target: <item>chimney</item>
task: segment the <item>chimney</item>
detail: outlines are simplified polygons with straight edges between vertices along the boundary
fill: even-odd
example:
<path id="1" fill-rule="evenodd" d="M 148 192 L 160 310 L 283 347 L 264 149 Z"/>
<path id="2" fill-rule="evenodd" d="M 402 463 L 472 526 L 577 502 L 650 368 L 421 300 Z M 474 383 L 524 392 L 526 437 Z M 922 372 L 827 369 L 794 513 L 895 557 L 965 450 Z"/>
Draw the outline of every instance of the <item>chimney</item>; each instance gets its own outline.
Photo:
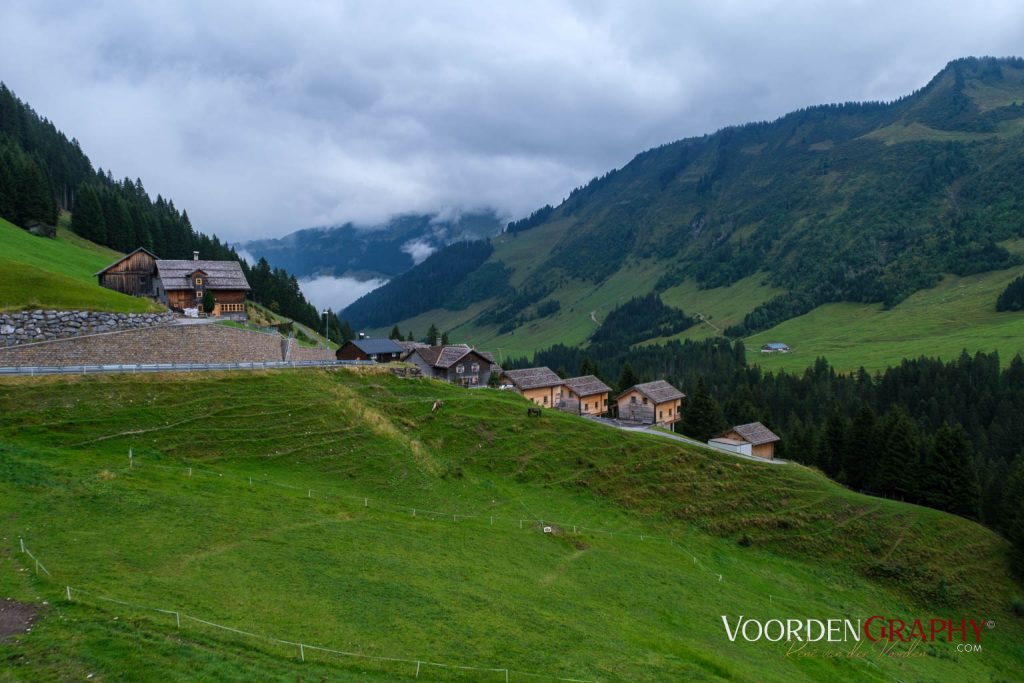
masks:
<path id="1" fill-rule="evenodd" d="M 198 261 L 199 259 L 199 251 L 193 251 L 193 259 L 194 261 Z"/>

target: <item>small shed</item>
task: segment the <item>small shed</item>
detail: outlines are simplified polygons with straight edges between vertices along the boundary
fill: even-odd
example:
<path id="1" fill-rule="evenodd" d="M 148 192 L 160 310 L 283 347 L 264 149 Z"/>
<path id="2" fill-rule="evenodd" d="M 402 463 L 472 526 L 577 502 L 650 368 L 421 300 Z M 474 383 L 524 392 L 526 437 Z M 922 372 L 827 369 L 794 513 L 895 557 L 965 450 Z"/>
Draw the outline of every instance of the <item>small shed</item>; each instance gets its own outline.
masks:
<path id="1" fill-rule="evenodd" d="M 791 349 L 787 344 L 780 342 L 773 342 L 762 345 L 761 350 L 762 353 L 788 353 Z"/>
<path id="2" fill-rule="evenodd" d="M 96 274 L 100 286 L 130 295 L 148 297 L 155 296 L 155 289 L 154 284 L 158 257 L 144 247 L 140 247 L 120 258 Z"/>
<path id="3" fill-rule="evenodd" d="M 776 434 L 760 422 L 754 422 L 736 426 L 714 437 L 718 439 L 730 439 L 748 443 L 751 447 L 751 455 L 768 459 L 774 459 L 774 444 L 781 440 Z"/>
<path id="4" fill-rule="evenodd" d="M 404 349 L 391 339 L 364 339 L 349 340 L 336 351 L 337 360 L 369 360 L 383 363 L 399 360 L 402 356 Z"/>

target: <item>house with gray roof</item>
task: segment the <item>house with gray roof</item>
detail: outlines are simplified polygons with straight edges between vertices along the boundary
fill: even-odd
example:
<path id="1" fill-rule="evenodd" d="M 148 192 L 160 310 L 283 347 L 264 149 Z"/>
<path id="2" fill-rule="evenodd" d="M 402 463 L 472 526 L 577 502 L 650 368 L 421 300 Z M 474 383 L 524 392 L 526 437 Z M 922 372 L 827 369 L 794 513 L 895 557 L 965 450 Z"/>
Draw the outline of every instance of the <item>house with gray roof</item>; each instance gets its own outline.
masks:
<path id="1" fill-rule="evenodd" d="M 423 376 L 450 382 L 464 387 L 486 386 L 490 380 L 491 374 L 500 370 L 490 353 L 477 350 L 465 345 L 448 345 L 446 346 L 430 346 L 413 348 L 405 360 L 419 368 Z"/>
<path id="2" fill-rule="evenodd" d="M 337 360 L 368 360 L 378 362 L 389 362 L 399 360 L 404 352 L 404 348 L 391 339 L 378 338 L 362 338 L 348 341 L 336 351 Z"/>
<path id="3" fill-rule="evenodd" d="M 601 415 L 608 410 L 610 388 L 595 376 L 590 375 L 564 379 L 565 392 L 559 408 L 565 411 L 583 415 Z"/>
<path id="4" fill-rule="evenodd" d="M 623 420 L 658 425 L 669 429 L 680 417 L 680 413 L 685 394 L 664 380 L 657 380 L 652 382 L 643 383 L 632 386 L 617 396 L 616 400 L 619 418 Z"/>
<path id="5" fill-rule="evenodd" d="M 557 407 L 562 400 L 565 393 L 564 381 L 557 374 L 546 367 L 538 367 L 503 371 L 502 380 L 512 387 L 516 392 L 540 406 L 545 407 Z"/>

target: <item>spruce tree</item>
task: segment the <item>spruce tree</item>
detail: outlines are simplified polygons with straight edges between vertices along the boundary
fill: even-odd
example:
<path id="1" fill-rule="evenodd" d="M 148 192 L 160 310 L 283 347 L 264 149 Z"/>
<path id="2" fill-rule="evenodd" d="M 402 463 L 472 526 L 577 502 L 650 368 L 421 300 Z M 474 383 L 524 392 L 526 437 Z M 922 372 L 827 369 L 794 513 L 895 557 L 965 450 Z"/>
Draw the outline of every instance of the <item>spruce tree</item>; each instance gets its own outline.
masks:
<path id="1" fill-rule="evenodd" d="M 1000 526 L 1009 540 L 1016 545 L 1019 550 L 1024 551 L 1024 453 L 1016 455 L 1015 462 L 1010 471 L 1003 494 L 1001 522 Z"/>
<path id="2" fill-rule="evenodd" d="M 869 405 L 865 400 L 861 405 L 850 429 L 848 447 L 845 460 L 842 468 L 846 477 L 846 483 L 851 487 L 858 490 L 865 488 L 865 476 L 872 469 L 876 459 L 877 442 L 876 437 L 876 415 Z"/>
<path id="3" fill-rule="evenodd" d="M 446 346 L 449 344 L 449 340 L 448 333 L 444 332 L 441 337 L 441 344 L 442 346 Z"/>
<path id="4" fill-rule="evenodd" d="M 923 504 L 967 517 L 978 518 L 980 511 L 980 485 L 975 465 L 974 454 L 966 434 L 961 426 L 951 426 L 944 424 L 937 432 L 927 457 L 922 459 L 920 500 Z"/>
<path id="5" fill-rule="evenodd" d="M 916 427 L 905 409 L 898 406 L 887 413 L 881 426 L 877 460 L 871 479 L 873 492 L 903 500 L 913 500 L 915 496 L 920 446 L 918 432 Z"/>
<path id="6" fill-rule="evenodd" d="M 394 340 L 404 340 L 397 324 L 393 326 L 393 327 L 389 335 L 389 339 Z"/>
<path id="7" fill-rule="evenodd" d="M 96 243 L 105 244 L 107 234 L 106 223 L 102 207 L 97 193 L 93 185 L 83 185 L 76 196 L 71 223 L 71 229 L 77 234 Z"/>
<path id="8" fill-rule="evenodd" d="M 623 366 L 622 372 L 619 379 L 618 385 L 619 391 L 624 391 L 630 387 L 638 383 L 638 379 L 631 364 L 627 361 Z"/>
<path id="9" fill-rule="evenodd" d="M 579 372 L 581 376 L 592 375 L 596 377 L 599 376 L 599 370 L 595 362 L 588 356 L 584 356 L 580 366 Z"/>
<path id="10" fill-rule="evenodd" d="M 725 417 L 721 407 L 717 400 L 708 392 L 703 377 L 698 377 L 695 393 L 684 410 L 680 427 L 681 431 L 685 434 L 701 441 L 706 441 L 727 428 Z"/>
<path id="11" fill-rule="evenodd" d="M 426 343 L 432 346 L 437 345 L 438 341 L 439 333 L 438 329 L 435 324 L 432 323 L 429 327 L 426 336 Z"/>

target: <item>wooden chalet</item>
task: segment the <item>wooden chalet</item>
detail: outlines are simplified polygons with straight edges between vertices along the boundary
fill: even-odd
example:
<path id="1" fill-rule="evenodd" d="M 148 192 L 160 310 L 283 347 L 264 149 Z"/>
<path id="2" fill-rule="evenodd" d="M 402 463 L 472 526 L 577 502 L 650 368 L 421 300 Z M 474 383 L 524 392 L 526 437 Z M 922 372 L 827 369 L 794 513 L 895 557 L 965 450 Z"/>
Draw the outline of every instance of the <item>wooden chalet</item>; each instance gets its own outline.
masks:
<path id="1" fill-rule="evenodd" d="M 96 274 L 100 285 L 128 294 L 153 298 L 179 312 L 191 308 L 201 308 L 204 295 L 208 290 L 214 296 L 214 309 L 211 315 L 246 320 L 245 297 L 250 288 L 239 262 L 200 260 L 198 252 L 193 252 L 193 260 L 162 260 L 144 248 L 138 248 Z"/>
<path id="2" fill-rule="evenodd" d="M 405 360 L 419 368 L 424 377 L 439 379 L 458 385 L 467 387 L 487 385 L 493 372 L 500 370 L 489 353 L 477 350 L 465 345 L 415 347 Z"/>
<path id="3" fill-rule="evenodd" d="M 603 415 L 608 409 L 610 388 L 595 376 L 587 375 L 564 380 L 565 391 L 562 401 L 559 405 L 560 409 L 582 415 Z"/>
<path id="4" fill-rule="evenodd" d="M 394 341 L 389 339 L 356 339 L 347 342 L 336 351 L 337 360 L 370 360 L 378 362 L 386 362 L 397 361 L 404 354 L 404 349 Z"/>
<path id="5" fill-rule="evenodd" d="M 634 385 L 616 397 L 619 419 L 668 427 L 679 420 L 681 407 L 685 394 L 664 380 L 656 381 Z"/>
<path id="6" fill-rule="evenodd" d="M 547 407 L 557 407 L 567 391 L 561 378 L 547 367 L 540 367 L 503 371 L 503 379 L 510 383 L 516 392 L 540 406 Z"/>
<path id="7" fill-rule="evenodd" d="M 737 452 L 767 459 L 774 459 L 774 444 L 781 440 L 778 436 L 760 422 L 754 422 L 736 426 L 716 436 L 710 443 L 717 441 L 724 442 L 722 446 L 732 442 L 738 445 Z M 742 448 L 744 444 L 749 445 L 749 450 Z"/>

